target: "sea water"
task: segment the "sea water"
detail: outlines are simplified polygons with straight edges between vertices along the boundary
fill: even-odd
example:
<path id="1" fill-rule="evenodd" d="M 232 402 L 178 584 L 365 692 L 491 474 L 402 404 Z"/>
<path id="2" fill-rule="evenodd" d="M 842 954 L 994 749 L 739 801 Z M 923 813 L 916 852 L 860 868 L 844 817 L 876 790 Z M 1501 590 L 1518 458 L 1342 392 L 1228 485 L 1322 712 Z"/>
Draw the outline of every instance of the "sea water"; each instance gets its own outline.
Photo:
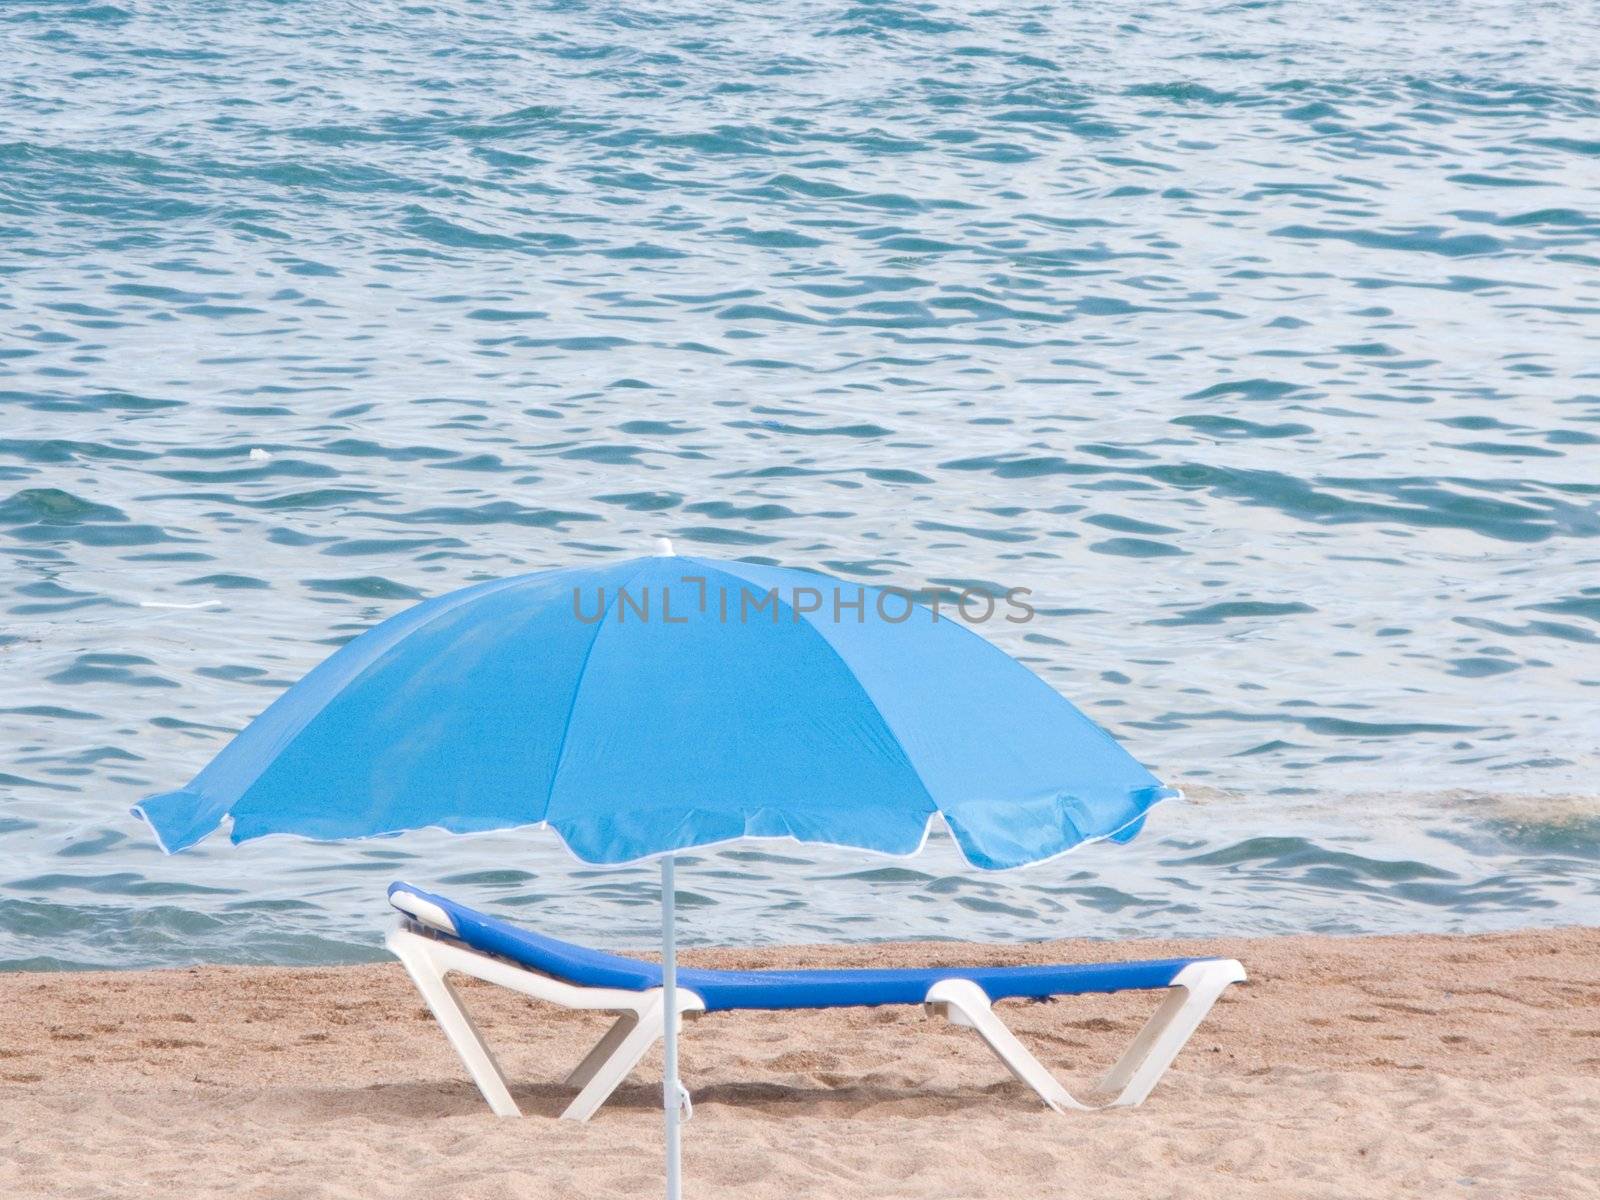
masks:
<path id="1" fill-rule="evenodd" d="M 703 942 L 1487 929 L 1596 920 L 1600 883 L 1600 40 L 1589 4 L 956 4 L 58 3 L 18 1 L 0 9 L 0 966 L 339 961 L 375 957 L 390 877 L 438 886 L 556 933 L 621 947 L 648 943 L 656 918 L 653 871 L 587 869 L 542 835 L 416 836 L 342 846 L 273 840 L 164 858 L 128 805 L 185 782 L 252 716 L 337 645 L 418 599 L 497 575 L 645 553 L 661 534 L 689 553 L 754 558 L 905 588 L 1030 588 L 1036 619 L 982 627 L 1190 796 L 1157 811 L 1139 841 L 996 877 L 969 870 L 946 840 L 904 863 L 776 844 L 689 854 L 679 873 L 684 937 Z"/>

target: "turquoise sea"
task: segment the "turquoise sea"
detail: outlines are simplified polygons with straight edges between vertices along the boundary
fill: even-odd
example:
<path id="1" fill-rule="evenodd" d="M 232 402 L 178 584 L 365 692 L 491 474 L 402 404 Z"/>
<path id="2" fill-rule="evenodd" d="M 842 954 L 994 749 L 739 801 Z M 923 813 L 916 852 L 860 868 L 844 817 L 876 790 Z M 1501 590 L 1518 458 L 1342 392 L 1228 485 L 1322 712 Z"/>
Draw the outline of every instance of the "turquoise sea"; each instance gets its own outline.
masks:
<path id="1" fill-rule="evenodd" d="M 1038 619 L 983 627 L 1191 796 L 1157 811 L 1139 841 L 996 877 L 966 870 L 947 842 L 904 864 L 771 846 L 700 853 L 680 870 L 685 937 L 702 942 L 1493 929 L 1600 919 L 1600 41 L 1588 3 L 1080 3 L 412 4 L 18 0 L 0 7 L 0 967 L 343 961 L 376 957 L 389 878 L 440 886 L 557 933 L 628 947 L 654 937 L 654 873 L 584 869 L 540 836 L 412 837 L 337 847 L 273 840 L 164 858 L 128 805 L 186 781 L 243 723 L 336 645 L 416 600 L 495 575 L 644 553 L 658 534 L 687 551 L 809 566 L 880 586 L 1031 588 Z"/>

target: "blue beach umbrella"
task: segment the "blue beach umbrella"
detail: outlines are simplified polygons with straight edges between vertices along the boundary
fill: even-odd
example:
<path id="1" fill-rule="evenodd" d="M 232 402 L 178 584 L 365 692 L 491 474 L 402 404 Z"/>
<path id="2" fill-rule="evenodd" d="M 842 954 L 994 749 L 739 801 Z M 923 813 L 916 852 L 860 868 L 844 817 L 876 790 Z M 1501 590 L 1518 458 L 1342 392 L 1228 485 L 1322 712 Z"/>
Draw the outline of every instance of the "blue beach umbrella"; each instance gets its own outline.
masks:
<path id="1" fill-rule="evenodd" d="M 1175 795 L 1045 682 L 950 616 L 914 603 L 908 593 L 870 588 L 810 572 L 675 555 L 664 542 L 661 555 L 612 565 L 546 571 L 480 584 L 416 605 L 351 641 L 280 696 L 182 790 L 152 797 L 136 807 L 169 853 L 191 846 L 229 819 L 234 842 L 279 833 L 332 841 L 434 826 L 459 833 L 528 826 L 549 828 L 586 863 L 617 864 L 660 858 L 665 1012 L 675 1012 L 674 853 L 743 838 L 784 838 L 896 855 L 915 854 L 938 819 L 974 867 L 999 870 L 1051 858 L 1089 841 L 1134 837 L 1151 805 Z M 676 1025 L 664 1029 L 668 1196 L 676 1198 L 679 1178 Z"/>

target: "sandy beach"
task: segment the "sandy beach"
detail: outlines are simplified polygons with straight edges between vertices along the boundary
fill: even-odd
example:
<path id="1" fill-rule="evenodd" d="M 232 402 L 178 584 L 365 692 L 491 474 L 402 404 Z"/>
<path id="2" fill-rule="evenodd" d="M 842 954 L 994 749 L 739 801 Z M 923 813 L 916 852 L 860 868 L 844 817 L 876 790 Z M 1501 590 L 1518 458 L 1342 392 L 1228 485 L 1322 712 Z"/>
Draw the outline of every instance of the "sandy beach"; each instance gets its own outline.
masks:
<path id="1" fill-rule="evenodd" d="M 1230 992 L 1144 1107 L 1094 1115 L 1054 1116 L 1009 1077 L 973 1036 L 906 1008 L 811 1014 L 718 1014 L 687 1025 L 683 1074 L 697 1101 L 685 1148 L 689 1195 L 705 1197 L 1140 1197 L 1582 1197 L 1600 1194 L 1600 929 L 1570 929 L 1512 934 L 974 946 L 919 944 L 688 953 L 694 965 L 909 965 L 959 961 L 1018 962 L 1201 953 L 1240 957 L 1252 981 Z M 643 1197 L 659 1192 L 658 1059 L 651 1058 L 586 1127 L 552 1119 L 565 1100 L 557 1081 L 602 1029 L 602 1018 L 537 1007 L 496 989 L 469 984 L 464 992 L 516 1085 L 526 1120 L 492 1118 L 396 965 L 316 969 L 204 967 L 177 971 L 0 975 L 6 1023 L 0 1034 L 0 1193 L 10 1197 Z M 1149 995 L 1006 1006 L 1008 1021 L 1062 1077 L 1083 1087 L 1109 1061 L 1151 1006 Z"/>

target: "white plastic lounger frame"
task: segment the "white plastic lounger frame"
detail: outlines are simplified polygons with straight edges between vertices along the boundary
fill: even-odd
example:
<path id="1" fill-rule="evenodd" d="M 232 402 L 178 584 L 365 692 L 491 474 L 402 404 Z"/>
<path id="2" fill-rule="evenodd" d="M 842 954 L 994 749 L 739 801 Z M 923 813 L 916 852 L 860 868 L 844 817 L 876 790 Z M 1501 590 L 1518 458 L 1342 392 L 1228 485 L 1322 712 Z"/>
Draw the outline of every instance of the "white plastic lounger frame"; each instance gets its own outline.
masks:
<path id="1" fill-rule="evenodd" d="M 616 1021 L 565 1080 L 580 1091 L 561 1115 L 566 1119 L 587 1121 L 635 1067 L 664 1030 L 663 991 L 659 988 L 641 991 L 577 986 L 421 931 L 428 925 L 448 934 L 454 931 L 446 913 L 414 896 L 397 897 L 418 921 L 405 921 L 387 937 L 387 945 L 403 964 L 492 1110 L 501 1117 L 522 1116 L 495 1059 L 445 976 L 456 971 L 563 1007 L 617 1012 Z M 1192 963 L 1175 977 L 1163 1002 L 1095 1090 L 1111 1099 L 1089 1105 L 1074 1098 L 1000 1020 L 983 990 L 970 980 L 950 979 L 935 983 L 924 1001 L 926 1012 L 974 1029 L 1008 1068 L 1056 1112 L 1136 1105 L 1145 1099 L 1225 988 L 1246 978 L 1242 966 L 1232 959 Z M 705 1009 L 701 997 L 681 986 L 677 992 L 679 1014 L 694 1017 Z"/>
<path id="2" fill-rule="evenodd" d="M 1019 1040 L 996 1014 L 986 993 L 971 980 L 946 979 L 931 987 L 923 1005 L 929 1015 L 944 1015 L 952 1024 L 973 1028 L 1018 1080 L 1032 1088 L 1049 1107 L 1058 1112 L 1136 1106 L 1147 1097 L 1226 987 L 1247 977 L 1241 964 L 1233 959 L 1196 962 L 1182 969 L 1167 987 L 1167 995 L 1118 1060 L 1093 1088 L 1096 1095 L 1110 1098 L 1088 1104 L 1074 1098 Z"/>
<path id="3" fill-rule="evenodd" d="M 434 938 L 404 923 L 389 934 L 386 944 L 403 965 L 496 1116 L 522 1116 L 496 1060 L 446 977 L 452 971 L 503 986 L 536 999 L 570 1008 L 618 1012 L 615 1023 L 565 1080 L 580 1090 L 561 1116 L 586 1122 L 634 1068 L 665 1029 L 662 990 L 635 991 L 576 986 L 454 943 Z M 678 1011 L 697 1014 L 705 1008 L 700 998 L 687 990 L 678 989 Z"/>

